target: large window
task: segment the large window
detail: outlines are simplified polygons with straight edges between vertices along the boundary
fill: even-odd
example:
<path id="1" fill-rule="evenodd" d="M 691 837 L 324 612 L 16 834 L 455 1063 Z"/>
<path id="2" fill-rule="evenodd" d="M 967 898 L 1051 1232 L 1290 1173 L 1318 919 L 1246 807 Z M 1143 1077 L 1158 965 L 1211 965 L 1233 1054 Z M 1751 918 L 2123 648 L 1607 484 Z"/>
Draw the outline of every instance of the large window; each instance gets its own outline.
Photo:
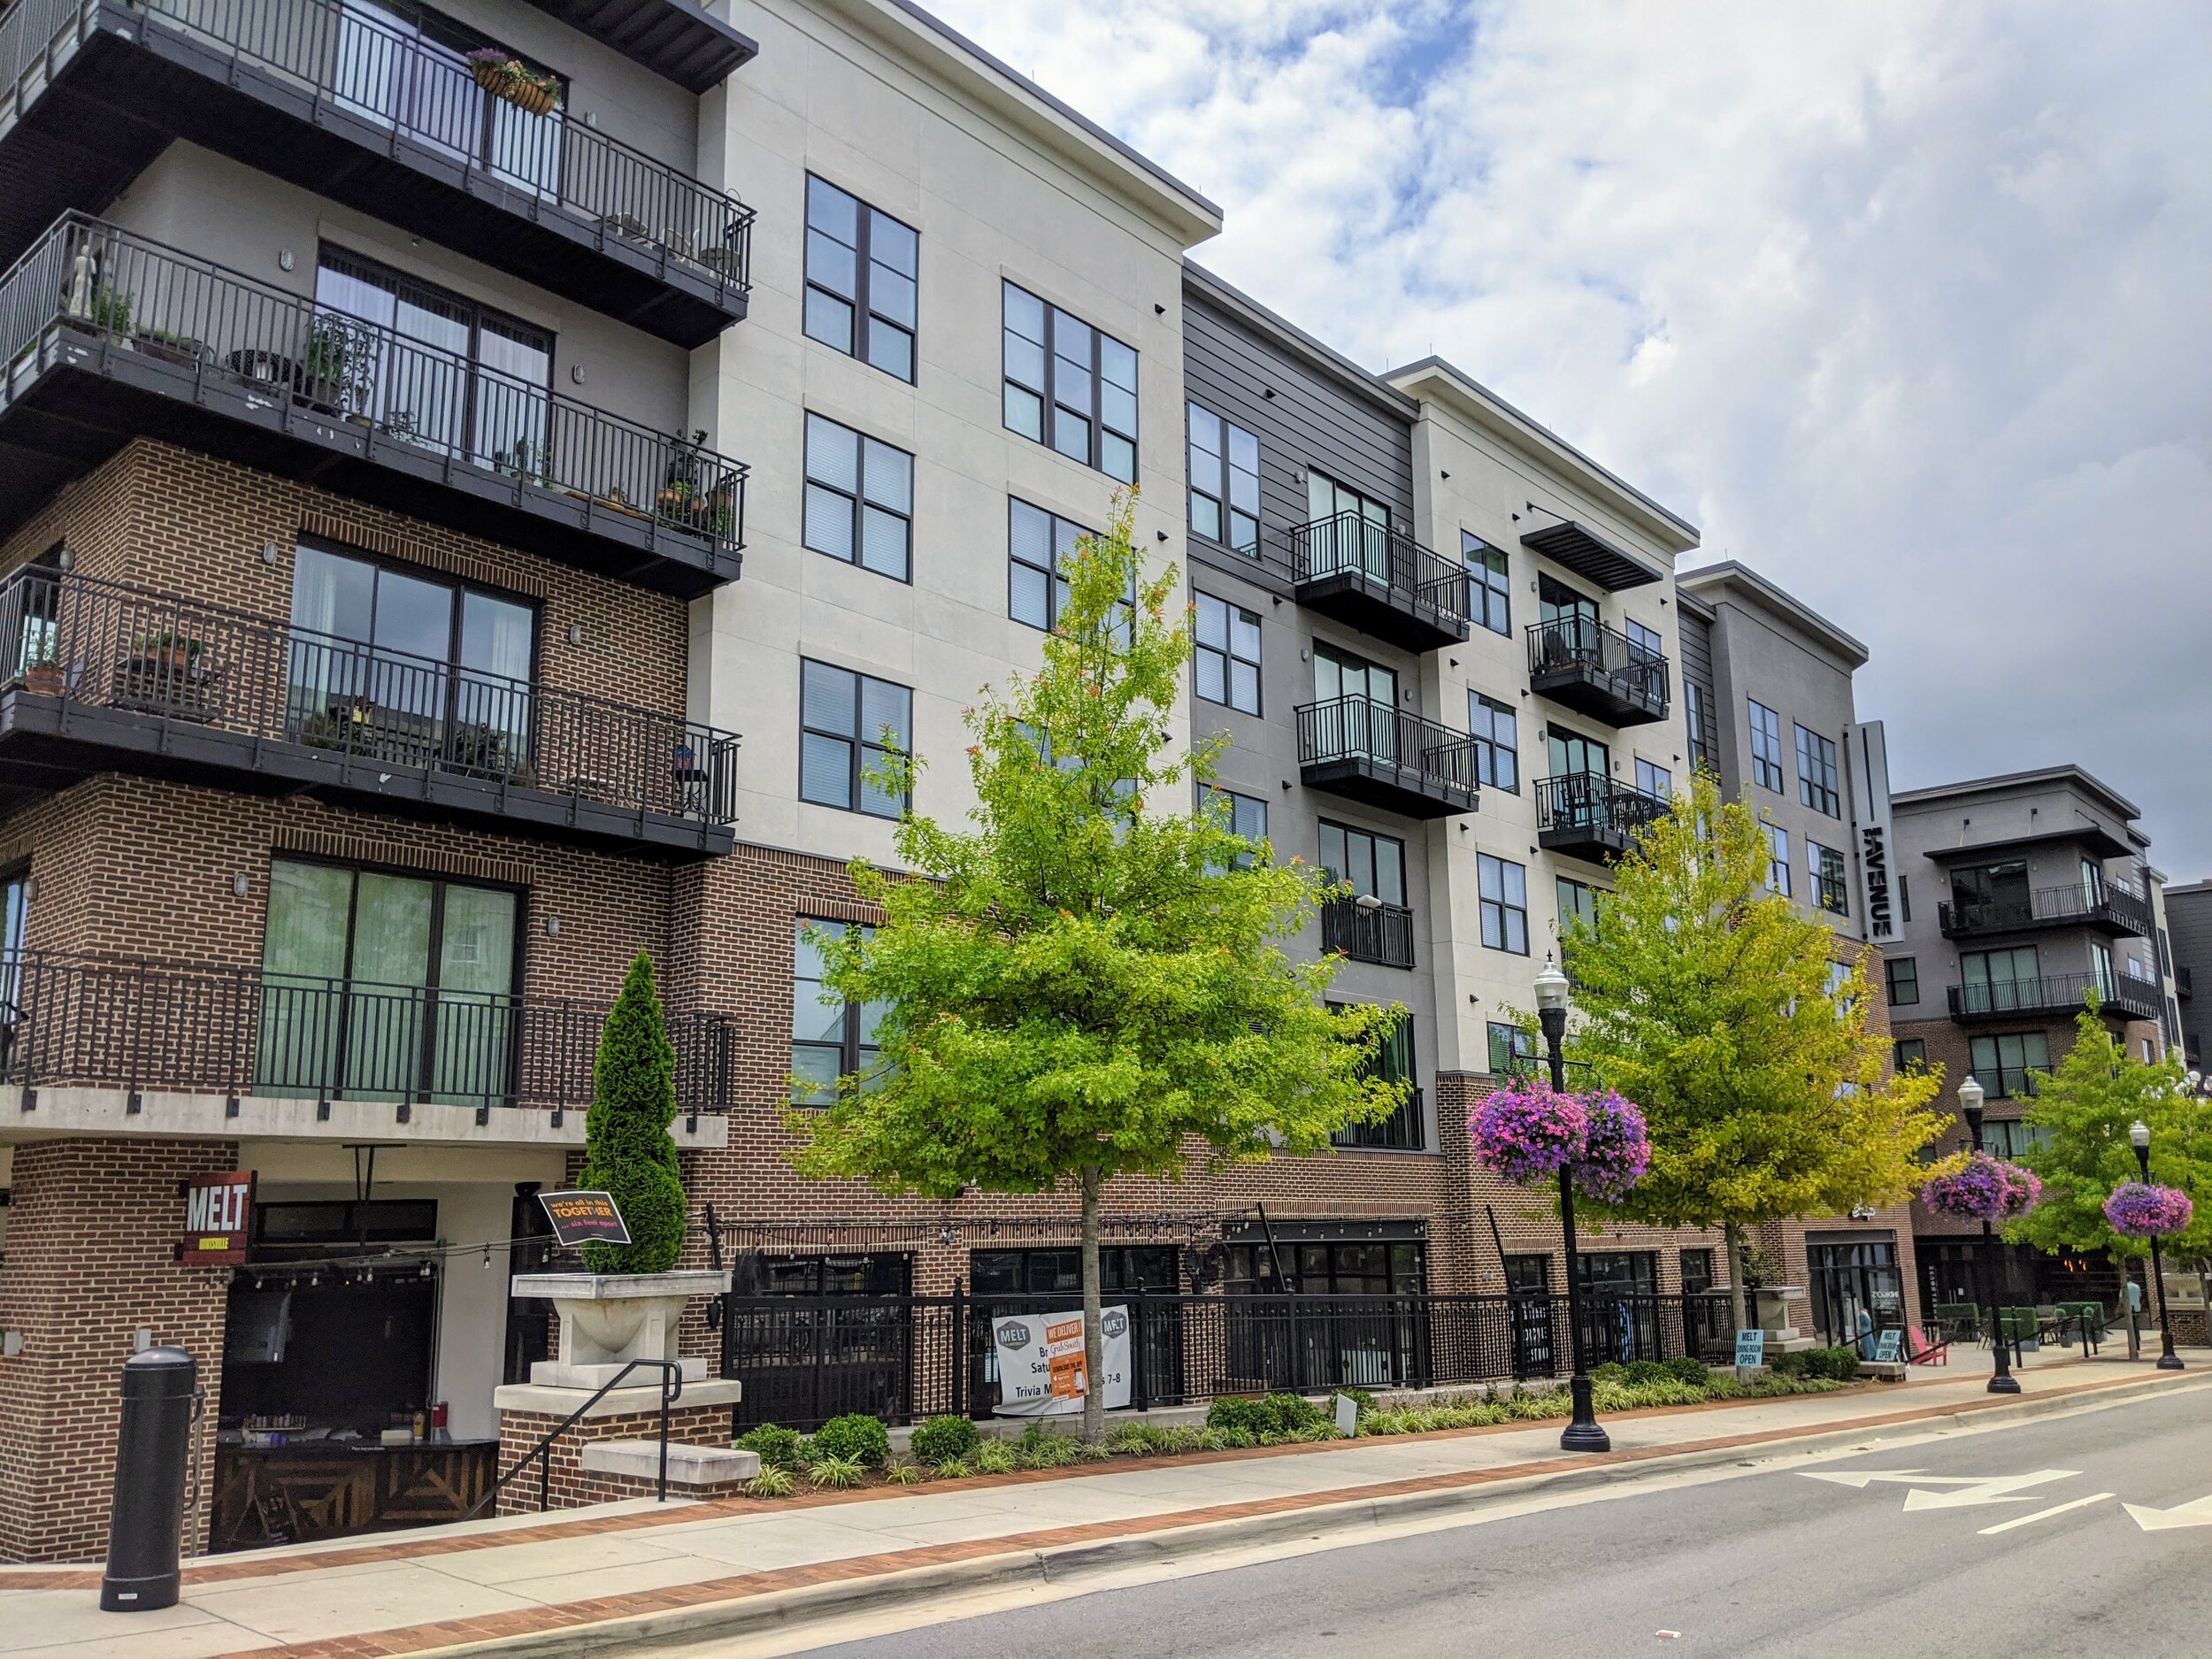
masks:
<path id="1" fill-rule="evenodd" d="M 1058 625 L 1059 614 L 1068 597 L 1069 587 L 1059 567 L 1089 530 L 1018 500 L 1010 500 L 1009 540 L 1009 616 L 1036 628 L 1049 630 Z"/>
<path id="2" fill-rule="evenodd" d="M 1924 1039 L 1899 1039 L 1893 1043 L 1894 1069 L 1901 1073 L 1926 1069 L 1927 1062 L 1926 1044 Z"/>
<path id="3" fill-rule="evenodd" d="M 1256 845 L 1266 841 L 1268 833 L 1268 803 L 1263 799 L 1201 783 L 1197 787 L 1197 805 L 1202 811 L 1218 811 L 1223 826 L 1236 835 Z M 1248 867 L 1255 861 L 1256 851 L 1240 853 L 1233 862 L 1238 867 Z"/>
<path id="4" fill-rule="evenodd" d="M 1513 705 L 1472 691 L 1469 692 L 1470 729 L 1473 735 L 1479 782 L 1484 787 L 1518 794 L 1517 713 Z"/>
<path id="5" fill-rule="evenodd" d="M 1986 1152 L 2001 1159 L 2014 1160 L 2024 1153 L 2047 1146 L 2052 1139 L 2051 1131 L 2047 1127 L 2033 1125 L 2016 1120 L 1987 1119 L 1984 1126 L 1984 1146 Z M 2035 1079 L 2031 1077 L 2024 1094 L 2032 1094 L 2036 1087 Z"/>
<path id="6" fill-rule="evenodd" d="M 2037 1004 L 2041 996 L 2039 956 L 2035 946 L 1961 953 L 1959 959 L 1965 1012 L 1972 1013 L 1999 1012 Z"/>
<path id="7" fill-rule="evenodd" d="M 1509 1023 L 1493 1021 L 1486 1023 L 1488 1068 L 1494 1077 L 1532 1075 L 1538 1059 L 1536 1034 Z"/>
<path id="8" fill-rule="evenodd" d="M 1556 876 L 1555 889 L 1560 935 L 1563 938 L 1567 932 L 1571 918 L 1578 918 L 1594 928 L 1597 920 L 1596 901 L 1598 889 L 1589 884 L 1563 876 Z"/>
<path id="9" fill-rule="evenodd" d="M 1770 862 L 1766 885 L 1770 891 L 1787 896 L 1793 892 L 1789 842 L 1787 832 L 1779 826 L 1769 824 L 1761 826 L 1770 848 Z"/>
<path id="10" fill-rule="evenodd" d="M 1970 1043 L 1970 1061 L 1974 1077 L 1993 1098 L 2021 1097 L 2032 1093 L 2035 1087 L 2034 1075 L 2048 1073 L 2050 1064 L 2046 1036 L 2039 1032 L 1974 1037 Z"/>
<path id="11" fill-rule="evenodd" d="M 1547 727 L 1547 751 L 1552 777 L 1580 776 L 1609 781 L 1610 758 L 1609 745 L 1598 740 L 1555 725 Z"/>
<path id="12" fill-rule="evenodd" d="M 1373 896 L 1385 904 L 1402 908 L 1406 904 L 1403 843 L 1396 839 L 1324 820 L 1318 826 L 1318 861 L 1333 883 L 1348 883 L 1355 896 Z"/>
<path id="13" fill-rule="evenodd" d="M 1920 1002 L 1920 990 L 1916 957 L 1904 956 L 1887 958 L 1885 964 L 1888 1003 L 1893 1007 L 1915 1006 Z"/>
<path id="14" fill-rule="evenodd" d="M 856 1007 L 845 1002 L 823 983 L 825 967 L 819 949 L 809 936 L 810 930 L 828 937 L 842 937 L 854 924 L 800 918 L 795 926 L 794 985 L 791 1071 L 793 1103 L 826 1106 L 834 1101 L 838 1077 L 866 1073 L 879 1056 L 876 1033 L 887 1005 L 872 1002 Z M 873 929 L 863 926 L 858 930 L 864 938 L 872 935 Z"/>
<path id="15" fill-rule="evenodd" d="M 1134 482 L 1136 472 L 1138 357 L 1134 349 L 1008 281 L 1003 284 L 1003 416 L 1005 426 L 1122 481 Z"/>
<path id="16" fill-rule="evenodd" d="M 1478 856 L 1479 905 L 1481 941 L 1485 947 L 1525 956 L 1529 954 L 1525 871 L 1522 864 L 1481 853 Z"/>
<path id="17" fill-rule="evenodd" d="M 898 818 L 910 803 L 906 795 L 888 795 L 871 774 L 891 755 L 905 752 L 910 737 L 912 694 L 909 687 L 818 662 L 803 659 L 802 737 L 800 795 L 805 801 L 884 818 Z"/>
<path id="18" fill-rule="evenodd" d="M 1471 620 L 1502 636 L 1510 634 L 1509 565 L 1507 552 L 1463 531 L 1463 558 L 1467 570 Z"/>
<path id="19" fill-rule="evenodd" d="M 1317 641 L 1313 650 L 1316 699 L 1325 702 L 1346 696 L 1363 698 L 1394 708 L 1399 692 L 1395 670 L 1369 661 L 1350 651 Z"/>
<path id="20" fill-rule="evenodd" d="M 910 580 L 914 457 L 908 452 L 810 412 L 806 418 L 803 542 L 809 549 L 898 580 Z"/>
<path id="21" fill-rule="evenodd" d="M 1189 447 L 1189 527 L 1192 534 L 1249 557 L 1258 557 L 1260 499 L 1258 439 L 1251 434 L 1224 420 L 1194 403 L 1187 405 Z"/>
<path id="22" fill-rule="evenodd" d="M 916 230 L 811 174 L 807 180 L 806 287 L 803 329 L 810 338 L 911 383 L 915 378 L 918 238 Z"/>
<path id="23" fill-rule="evenodd" d="M 1645 794 L 1664 800 L 1671 800 L 1673 791 L 1671 770 L 1639 757 L 1635 762 L 1636 787 Z"/>
<path id="24" fill-rule="evenodd" d="M 1755 700 L 1747 700 L 1755 781 L 1758 786 L 1779 794 L 1785 788 L 1779 718 L 1777 712 Z"/>
<path id="25" fill-rule="evenodd" d="M 1823 910 L 1839 915 L 1848 914 L 1847 871 L 1842 851 L 1808 839 L 1807 843 L 1809 872 L 1813 880 L 1815 899 Z"/>
<path id="26" fill-rule="evenodd" d="M 1256 613 L 1202 592 L 1194 595 L 1194 666 L 1196 695 L 1201 698 L 1256 715 L 1261 713 L 1261 619 Z"/>
<path id="27" fill-rule="evenodd" d="M 1393 1114 L 1379 1122 L 1351 1125 L 1333 1136 L 1335 1144 L 1345 1147 L 1400 1150 L 1420 1150 L 1425 1141 L 1420 1091 L 1409 1088 L 1406 1100 Z M 1411 1084 L 1416 1077 L 1410 1016 L 1401 1018 L 1382 1043 L 1367 1073 L 1388 1082 Z"/>
<path id="28" fill-rule="evenodd" d="M 1628 641 L 1632 657 L 1645 663 L 1655 663 L 1664 656 L 1664 639 L 1658 632 L 1632 618 L 1624 621 L 1624 631 Z"/>
<path id="29" fill-rule="evenodd" d="M 549 111 L 538 115 L 484 90 L 472 79 L 467 55 L 493 44 L 481 35 L 408 0 L 353 0 L 334 12 L 338 38 L 331 91 L 346 112 L 403 132 L 454 158 L 482 162 L 504 181 L 551 197 L 561 191 L 565 118 Z M 317 28 L 283 35 L 273 29 L 258 42 L 263 53 L 299 59 L 310 40 L 327 40 Z M 499 44 L 502 54 L 559 83 L 556 108 L 567 104 L 567 79 L 531 58 Z"/>
<path id="30" fill-rule="evenodd" d="M 1708 695 L 1701 686 L 1686 676 L 1684 682 L 1684 699 L 1688 737 L 1688 758 L 1694 770 L 1717 770 L 1714 756 L 1715 736 Z"/>
<path id="31" fill-rule="evenodd" d="M 1795 726 L 1795 742 L 1801 803 L 1833 818 L 1841 817 L 1837 747 L 1833 741 L 1800 725 Z"/>

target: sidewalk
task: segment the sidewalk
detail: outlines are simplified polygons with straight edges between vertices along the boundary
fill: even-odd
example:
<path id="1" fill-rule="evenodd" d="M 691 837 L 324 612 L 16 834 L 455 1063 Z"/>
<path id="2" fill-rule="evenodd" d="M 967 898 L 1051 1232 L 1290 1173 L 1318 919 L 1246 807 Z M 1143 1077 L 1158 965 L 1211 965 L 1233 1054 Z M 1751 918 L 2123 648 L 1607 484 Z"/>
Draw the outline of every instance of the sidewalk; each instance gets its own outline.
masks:
<path id="1" fill-rule="evenodd" d="M 1595 1457 L 1562 1455 L 1555 1422 L 1214 1454 L 1168 1462 L 1112 1463 L 773 1502 L 619 1505 L 213 1557 L 188 1565 L 183 1603 L 158 1613 L 109 1615 L 96 1609 L 97 1568 L 0 1568 L 0 1655 L 17 1659 L 190 1659 L 252 1652 L 288 1659 L 357 1659 L 485 1645 L 543 1653 L 563 1645 L 563 1636 L 670 1640 L 864 1604 L 867 1599 L 1037 1574 L 1058 1553 L 1160 1548 L 1160 1535 L 1354 1524 L 1463 1502 L 1475 1489 L 1532 1477 L 1601 1480 L 1659 1457 L 1724 1462 L 1748 1448 L 2024 1407 L 2031 1409 L 2208 1379 L 2212 1352 L 2189 1350 L 2189 1371 L 2031 1355 L 2021 1400 L 1986 1394 L 1987 1355 L 1961 1352 L 1947 1370 L 1916 1371 L 1910 1381 L 1839 1394 L 1622 1414 L 1608 1419 L 1616 1450 Z"/>

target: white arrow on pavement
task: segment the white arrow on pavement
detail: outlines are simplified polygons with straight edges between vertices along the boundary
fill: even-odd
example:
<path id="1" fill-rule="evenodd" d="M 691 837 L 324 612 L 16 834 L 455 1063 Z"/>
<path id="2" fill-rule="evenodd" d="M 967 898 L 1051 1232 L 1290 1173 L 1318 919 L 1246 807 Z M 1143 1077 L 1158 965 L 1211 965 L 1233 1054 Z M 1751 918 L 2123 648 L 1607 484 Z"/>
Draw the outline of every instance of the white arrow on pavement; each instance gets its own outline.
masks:
<path id="1" fill-rule="evenodd" d="M 2015 1494 L 2028 1487 L 2073 1476 L 2080 1471 L 2047 1470 L 2016 1475 L 1993 1477 L 1944 1477 L 1906 1469 L 1901 1471 L 1798 1471 L 1806 1477 L 1863 1490 L 1876 1481 L 1909 1486 L 1904 1506 L 1907 1511 L 1967 1507 L 1993 1503 L 2028 1501 Z M 1946 1493 L 1926 1489 L 1935 1487 L 1957 1488 Z"/>
<path id="2" fill-rule="evenodd" d="M 2124 1510 L 2145 1532 L 2183 1527 L 2212 1525 L 2212 1496 L 2206 1496 L 2170 1509 L 2162 1509 L 2132 1504 L 2124 1504 Z"/>

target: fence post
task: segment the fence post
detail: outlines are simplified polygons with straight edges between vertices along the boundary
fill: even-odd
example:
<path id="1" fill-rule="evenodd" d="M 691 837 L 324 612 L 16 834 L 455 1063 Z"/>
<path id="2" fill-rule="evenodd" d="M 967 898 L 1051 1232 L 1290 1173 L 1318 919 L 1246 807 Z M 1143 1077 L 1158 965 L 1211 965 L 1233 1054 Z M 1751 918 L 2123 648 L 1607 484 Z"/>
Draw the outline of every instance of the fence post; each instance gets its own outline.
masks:
<path id="1" fill-rule="evenodd" d="M 967 1329 L 967 1306 L 964 1278 L 956 1278 L 949 1306 L 949 1362 L 951 1367 L 950 1391 L 951 1416 L 968 1417 L 966 1388 L 969 1347 Z"/>
<path id="2" fill-rule="evenodd" d="M 1132 1404 L 1137 1410 L 1149 1409 L 1150 1399 L 1148 1383 L 1146 1308 L 1146 1286 L 1140 1279 L 1133 1297 L 1130 1348 L 1132 1367 Z"/>

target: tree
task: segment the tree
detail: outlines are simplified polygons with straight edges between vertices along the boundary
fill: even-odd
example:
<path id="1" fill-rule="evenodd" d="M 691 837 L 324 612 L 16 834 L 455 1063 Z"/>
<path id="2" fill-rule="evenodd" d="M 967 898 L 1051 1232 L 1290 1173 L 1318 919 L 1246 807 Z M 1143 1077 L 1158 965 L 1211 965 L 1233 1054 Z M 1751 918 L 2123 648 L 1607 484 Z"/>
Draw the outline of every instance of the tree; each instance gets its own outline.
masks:
<path id="1" fill-rule="evenodd" d="M 1142 583 L 1130 499 L 1120 499 L 1106 534 L 1081 541 L 1062 565 L 1067 588 L 1038 673 L 1016 676 L 965 715 L 976 804 L 964 830 L 910 811 L 895 832 L 903 878 L 856 861 L 850 873 L 860 895 L 883 909 L 878 928 L 817 935 L 826 986 L 848 1003 L 875 1010 L 879 1061 L 840 1082 L 826 1110 L 793 1110 L 797 1165 L 808 1176 L 858 1178 L 887 1193 L 951 1197 L 965 1187 L 1040 1194 L 1072 1183 L 1079 1194 L 1087 1378 L 1101 1378 L 1098 1243 L 1101 1189 L 1118 1173 L 1179 1179 L 1197 1156 L 1210 1167 L 1326 1151 L 1338 1129 L 1385 1117 L 1405 1101 L 1408 1085 L 1374 1076 L 1378 1051 L 1402 1010 L 1323 1003 L 1339 959 L 1293 963 L 1281 946 L 1336 889 L 1302 860 L 1275 864 L 1267 846 L 1233 834 L 1220 808 L 1170 809 L 1211 779 L 1219 741 L 1172 753 L 1164 725 L 1193 653 L 1188 625 L 1167 619 L 1176 572 Z M 895 756 L 877 780 L 893 794 L 910 792 L 921 762 Z M 1102 1387 L 1085 1397 L 1086 1438 L 1103 1432 Z"/>
<path id="2" fill-rule="evenodd" d="M 1930 1173 L 1914 1156 L 1940 1134 L 1944 1120 L 1928 1107 L 1940 1087 L 1940 1071 L 1888 1076 L 1888 1041 L 1866 1025 L 1874 994 L 1855 962 L 1847 972 L 1833 960 L 1834 933 L 1768 887 L 1771 855 L 1764 829 L 1747 803 L 1723 803 L 1712 776 L 1702 772 L 1617 865 L 1615 890 L 1601 898 L 1594 924 L 1572 918 L 1563 934 L 1563 964 L 1574 980 L 1580 1022 L 1569 1052 L 1644 1110 L 1653 1149 L 1649 1171 L 1609 1214 L 1663 1227 L 1720 1226 L 1727 1243 L 1733 1317 L 1740 1329 L 1748 1319 L 1740 1262 L 1745 1229 L 1765 1221 L 1897 1202 Z"/>
<path id="3" fill-rule="evenodd" d="M 581 1247 L 586 1268 L 595 1273 L 639 1274 L 664 1271 L 674 1265 L 685 1247 L 687 1209 L 675 1144 L 668 1132 L 677 1112 L 673 1054 L 649 956 L 641 951 L 632 964 L 602 1033 L 594 1068 L 594 1098 L 586 1118 L 586 1161 L 579 1179 L 585 1189 L 607 1191 L 613 1196 L 631 1238 L 627 1246 L 588 1242 Z"/>
<path id="4" fill-rule="evenodd" d="M 2048 1250 L 2108 1251 L 2115 1257 L 2148 1258 L 2148 1242 L 2114 1233 L 2101 1206 L 2116 1186 L 2139 1179 L 2129 1131 L 2138 1119 L 2150 1127 L 2153 1181 L 2185 1191 L 2200 1202 L 2190 1228 L 2161 1243 L 2178 1260 L 2194 1260 L 2212 1252 L 2212 1206 L 2201 1202 L 2212 1193 L 2212 1105 L 2183 1091 L 2183 1061 L 2175 1054 L 2148 1064 L 2130 1055 L 2125 1041 L 2108 1026 L 2093 995 L 2077 1018 L 2075 1042 L 2055 1068 L 2039 1081 L 2027 1104 L 2024 1120 L 2039 1140 L 2016 1160 L 2035 1171 L 2045 1185 L 2041 1204 L 2004 1229 L 2005 1239 Z"/>

